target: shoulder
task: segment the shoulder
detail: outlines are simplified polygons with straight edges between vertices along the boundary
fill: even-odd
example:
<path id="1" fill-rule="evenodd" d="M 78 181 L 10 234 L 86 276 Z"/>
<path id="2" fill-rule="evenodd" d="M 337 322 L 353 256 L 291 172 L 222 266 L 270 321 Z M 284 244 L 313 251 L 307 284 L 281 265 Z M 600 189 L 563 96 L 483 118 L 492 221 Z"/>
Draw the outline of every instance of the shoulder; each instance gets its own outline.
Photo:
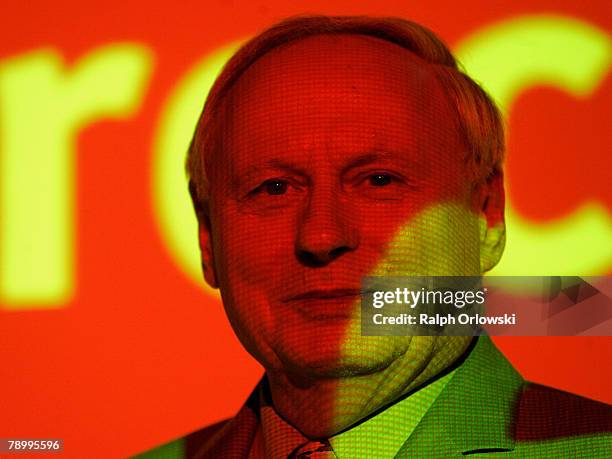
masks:
<path id="1" fill-rule="evenodd" d="M 259 402 L 257 387 L 251 394 L 236 416 L 216 423 L 190 433 L 182 437 L 136 457 L 140 459 L 167 459 L 200 458 L 247 457 L 253 440 L 259 424 L 258 410 Z"/>
<path id="2" fill-rule="evenodd" d="M 525 383 L 518 408 L 516 438 L 522 440 L 533 440 L 562 437 L 574 435 L 593 434 L 605 432 L 612 433 L 612 405 L 590 399 L 560 390 L 533 383 Z"/>
<path id="3" fill-rule="evenodd" d="M 133 459 L 183 459 L 195 457 L 203 446 L 217 443 L 225 428 L 231 419 L 227 419 L 205 427 L 163 444 L 143 453 L 133 456 Z"/>
<path id="4" fill-rule="evenodd" d="M 538 384 L 525 382 L 516 411 L 516 419 L 514 425 L 514 439 L 519 450 L 530 450 L 534 455 L 538 452 L 550 455 L 558 454 L 558 457 L 606 457 L 612 449 L 612 405 L 590 399 L 574 394 Z"/>
<path id="5" fill-rule="evenodd" d="M 226 419 L 188 434 L 184 437 L 186 457 L 194 457 L 202 447 L 204 445 L 216 444 L 223 435 L 231 421 L 231 419 Z"/>

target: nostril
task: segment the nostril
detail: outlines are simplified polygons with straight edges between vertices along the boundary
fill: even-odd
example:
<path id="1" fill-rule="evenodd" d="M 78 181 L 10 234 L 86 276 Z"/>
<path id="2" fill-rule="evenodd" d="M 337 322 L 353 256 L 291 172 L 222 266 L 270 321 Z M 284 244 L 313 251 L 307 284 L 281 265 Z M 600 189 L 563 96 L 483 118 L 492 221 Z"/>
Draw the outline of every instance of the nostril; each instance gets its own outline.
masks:
<path id="1" fill-rule="evenodd" d="M 324 259 L 311 252 L 301 250 L 296 253 L 297 257 L 300 262 L 306 266 L 311 267 L 318 267 L 326 265 L 327 261 Z"/>
<path id="2" fill-rule="evenodd" d="M 331 250 L 323 250 L 319 252 L 304 250 L 297 250 L 296 255 L 300 262 L 307 266 L 316 267 L 324 266 L 350 250 L 347 246 L 340 246 L 342 247 L 337 247 Z"/>
<path id="3" fill-rule="evenodd" d="M 349 249 L 349 248 L 345 246 L 335 248 L 329 252 L 329 256 L 330 260 L 332 260 L 340 256 L 350 250 Z"/>

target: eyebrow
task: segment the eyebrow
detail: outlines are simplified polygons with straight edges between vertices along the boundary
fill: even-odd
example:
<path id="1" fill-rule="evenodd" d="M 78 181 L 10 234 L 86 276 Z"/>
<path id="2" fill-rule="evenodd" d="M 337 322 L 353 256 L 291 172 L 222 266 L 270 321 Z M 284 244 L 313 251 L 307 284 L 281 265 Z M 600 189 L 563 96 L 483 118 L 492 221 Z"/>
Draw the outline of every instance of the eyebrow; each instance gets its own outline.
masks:
<path id="1" fill-rule="evenodd" d="M 392 153 L 385 151 L 377 151 L 363 154 L 355 158 L 347 165 L 342 169 L 341 173 L 343 174 L 347 173 L 351 169 L 359 167 L 373 163 L 380 160 L 387 160 L 394 156 Z"/>
<path id="2" fill-rule="evenodd" d="M 261 164 L 253 164 L 249 166 L 243 171 L 237 171 L 236 178 L 239 181 L 250 178 L 263 169 L 273 169 L 289 171 L 294 174 L 305 176 L 306 174 L 303 169 L 280 158 L 272 158 Z"/>

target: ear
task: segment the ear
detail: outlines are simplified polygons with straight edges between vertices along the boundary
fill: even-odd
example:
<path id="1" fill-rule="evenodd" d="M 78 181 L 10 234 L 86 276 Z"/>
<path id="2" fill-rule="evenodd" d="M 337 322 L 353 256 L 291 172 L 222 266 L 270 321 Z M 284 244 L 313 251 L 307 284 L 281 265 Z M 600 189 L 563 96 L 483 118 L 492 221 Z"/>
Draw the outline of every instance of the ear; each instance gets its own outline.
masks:
<path id="1" fill-rule="evenodd" d="M 207 215 L 204 222 L 201 218 L 198 218 L 198 235 L 201 258 L 201 262 L 204 278 L 211 288 L 218 288 L 218 285 L 214 268 L 214 260 L 212 248 L 212 244 L 210 226 L 210 222 Z"/>
<path id="2" fill-rule="evenodd" d="M 506 234 L 506 230 L 504 217 L 505 203 L 505 198 L 503 173 L 500 169 L 487 179 L 486 182 L 479 186 L 476 191 L 476 200 L 475 204 L 478 205 L 480 233 L 480 267 L 482 273 L 491 270 L 500 260 L 505 246 Z"/>
<path id="3" fill-rule="evenodd" d="M 189 189 L 193 205 L 198 221 L 198 238 L 201 257 L 201 265 L 204 278 L 211 288 L 218 288 L 217 280 L 214 268 L 214 257 L 212 239 L 212 235 L 209 215 L 208 206 L 202 204 L 197 195 L 195 184 L 190 181 L 189 185 Z"/>

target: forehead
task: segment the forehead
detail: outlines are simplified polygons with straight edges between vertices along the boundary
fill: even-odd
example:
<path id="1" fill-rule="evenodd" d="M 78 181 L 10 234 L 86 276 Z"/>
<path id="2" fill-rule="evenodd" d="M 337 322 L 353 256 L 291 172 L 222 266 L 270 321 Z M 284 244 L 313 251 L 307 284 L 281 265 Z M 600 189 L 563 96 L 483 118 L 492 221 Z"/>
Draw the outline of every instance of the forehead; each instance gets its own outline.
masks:
<path id="1" fill-rule="evenodd" d="M 436 77 L 432 66 L 408 50 L 385 40 L 355 34 L 322 34 L 295 41 L 268 52 L 247 69 L 227 95 L 223 108 L 222 137 L 224 159 L 232 163 L 245 164 L 272 154 L 304 155 L 309 152 L 326 150 L 338 157 L 340 151 L 347 155 L 380 150 L 411 152 L 413 156 L 424 155 L 427 151 L 456 149 L 458 134 L 453 112 L 446 94 Z"/>

